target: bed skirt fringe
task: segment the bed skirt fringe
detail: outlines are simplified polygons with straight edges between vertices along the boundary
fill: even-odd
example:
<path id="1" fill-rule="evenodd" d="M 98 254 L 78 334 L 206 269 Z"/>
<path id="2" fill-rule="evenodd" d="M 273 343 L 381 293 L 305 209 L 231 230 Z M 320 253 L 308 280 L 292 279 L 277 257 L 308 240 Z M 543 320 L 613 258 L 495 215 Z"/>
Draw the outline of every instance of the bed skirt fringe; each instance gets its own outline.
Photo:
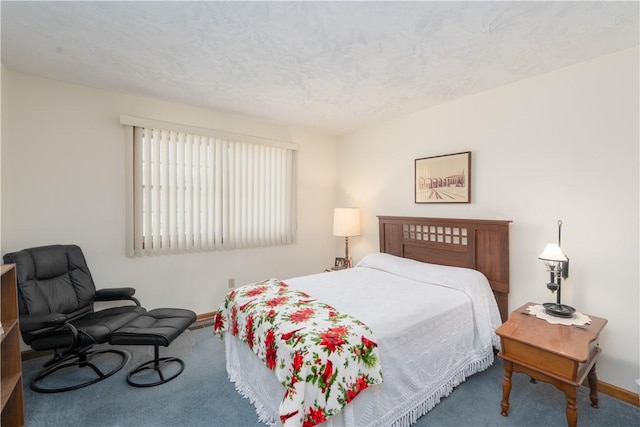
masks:
<path id="1" fill-rule="evenodd" d="M 390 418 L 394 421 L 388 424 L 394 427 L 408 427 L 416 423 L 419 418 L 426 414 L 436 406 L 442 398 L 450 395 L 454 388 L 466 380 L 469 376 L 487 369 L 493 364 L 495 358 L 492 351 L 482 359 L 469 363 L 456 373 L 444 384 L 426 396 L 418 396 L 418 402 L 413 404 L 410 408 L 403 413 L 394 412 Z"/>

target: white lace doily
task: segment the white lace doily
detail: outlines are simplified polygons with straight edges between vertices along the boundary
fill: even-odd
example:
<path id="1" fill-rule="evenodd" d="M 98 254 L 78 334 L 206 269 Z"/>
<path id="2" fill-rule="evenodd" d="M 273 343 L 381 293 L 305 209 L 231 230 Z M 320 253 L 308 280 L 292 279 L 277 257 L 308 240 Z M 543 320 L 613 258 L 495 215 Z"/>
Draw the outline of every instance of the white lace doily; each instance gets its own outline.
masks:
<path id="1" fill-rule="evenodd" d="M 541 319 L 545 320 L 550 323 L 554 324 L 571 325 L 581 325 L 590 324 L 591 320 L 588 316 L 576 311 L 570 318 L 564 318 L 550 315 L 545 312 L 545 308 L 541 305 L 533 305 L 528 307 L 528 311 L 532 314 Z"/>

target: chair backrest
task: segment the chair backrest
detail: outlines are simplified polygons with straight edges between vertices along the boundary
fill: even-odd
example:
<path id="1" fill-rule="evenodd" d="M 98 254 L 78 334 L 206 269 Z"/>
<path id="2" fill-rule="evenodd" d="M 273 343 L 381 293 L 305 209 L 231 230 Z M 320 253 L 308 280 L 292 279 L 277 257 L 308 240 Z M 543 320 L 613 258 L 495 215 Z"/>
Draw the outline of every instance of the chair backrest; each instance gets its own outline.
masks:
<path id="1" fill-rule="evenodd" d="M 18 298 L 20 314 L 33 314 L 58 313 L 69 314 L 73 317 L 76 312 L 86 313 L 93 310 L 96 289 L 85 259 L 81 249 L 75 245 L 52 245 L 30 248 L 4 255 L 4 263 L 15 263 L 18 288 Z"/>

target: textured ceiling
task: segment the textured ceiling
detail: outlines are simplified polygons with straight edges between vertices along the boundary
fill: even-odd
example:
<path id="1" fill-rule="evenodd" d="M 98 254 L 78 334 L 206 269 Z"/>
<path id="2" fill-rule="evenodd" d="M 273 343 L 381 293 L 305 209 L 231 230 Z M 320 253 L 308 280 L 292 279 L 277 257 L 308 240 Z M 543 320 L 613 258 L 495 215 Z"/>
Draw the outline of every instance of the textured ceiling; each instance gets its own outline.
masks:
<path id="1" fill-rule="evenodd" d="M 1 2 L 2 62 L 7 69 L 73 83 L 122 92 L 131 92 L 218 110 L 241 113 L 276 123 L 302 125 L 335 136 L 383 119 L 405 114 L 638 45 L 639 2 L 198 2 Z"/>

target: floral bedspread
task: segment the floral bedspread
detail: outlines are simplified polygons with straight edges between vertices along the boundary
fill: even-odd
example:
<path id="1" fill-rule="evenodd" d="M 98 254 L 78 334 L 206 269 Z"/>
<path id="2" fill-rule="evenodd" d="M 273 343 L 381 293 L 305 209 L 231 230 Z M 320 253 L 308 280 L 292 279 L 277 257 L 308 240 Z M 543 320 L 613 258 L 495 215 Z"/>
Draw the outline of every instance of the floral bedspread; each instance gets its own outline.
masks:
<path id="1" fill-rule="evenodd" d="M 338 412 L 368 386 L 383 382 L 377 346 L 372 339 L 372 332 L 364 323 L 348 315 L 337 312 L 333 307 L 318 301 L 276 279 L 270 279 L 241 287 L 229 293 L 220 309 L 215 314 L 214 333 L 230 332 L 249 346 L 275 375 L 286 390 L 279 408 L 280 419 L 285 426 L 315 426 Z"/>

